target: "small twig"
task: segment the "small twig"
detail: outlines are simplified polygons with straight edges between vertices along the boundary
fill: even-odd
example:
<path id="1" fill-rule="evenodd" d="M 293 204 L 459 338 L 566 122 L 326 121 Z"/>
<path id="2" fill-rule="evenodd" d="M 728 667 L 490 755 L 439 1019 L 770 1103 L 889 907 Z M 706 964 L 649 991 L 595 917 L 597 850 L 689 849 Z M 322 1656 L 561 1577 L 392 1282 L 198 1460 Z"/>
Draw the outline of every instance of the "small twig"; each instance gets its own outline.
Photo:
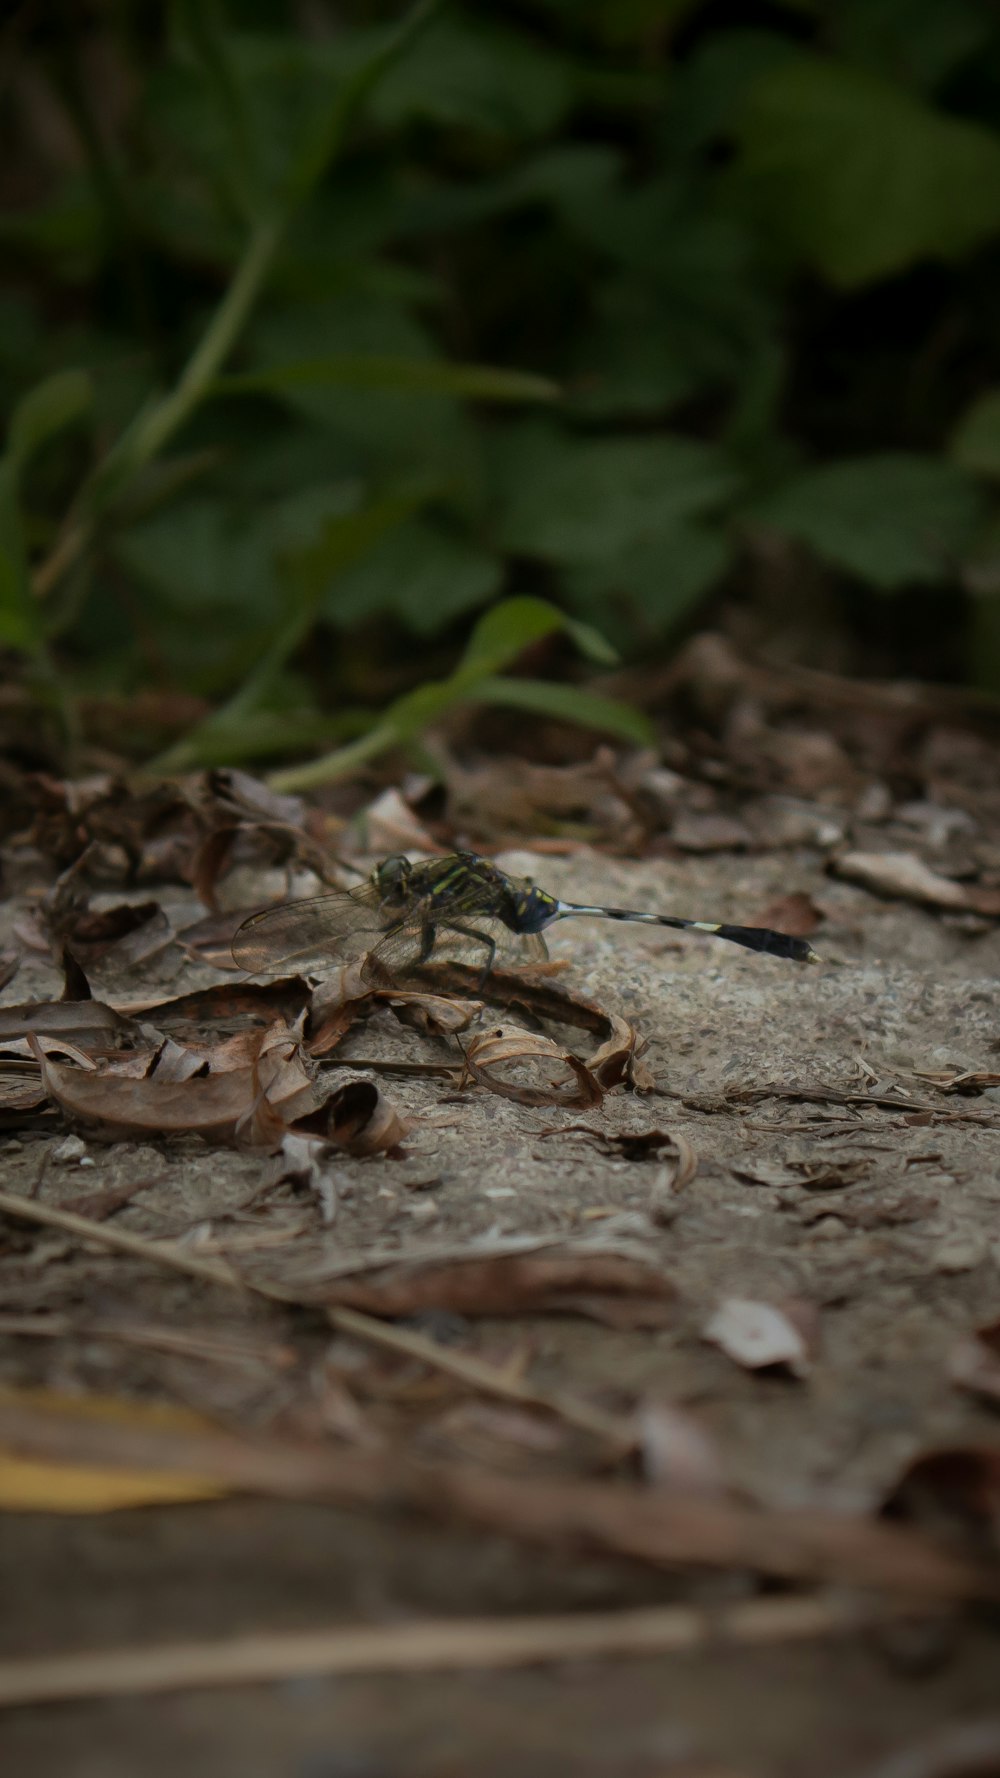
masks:
<path id="1" fill-rule="evenodd" d="M 296 1362 L 293 1348 L 231 1338 L 227 1331 L 205 1328 L 201 1333 L 152 1324 L 132 1324 L 109 1321 L 74 1321 L 72 1317 L 60 1314 L 30 1315 L 0 1314 L 0 1336 L 58 1339 L 69 1337 L 78 1342 L 88 1340 L 107 1341 L 204 1359 L 211 1362 L 244 1362 L 254 1360 L 284 1367 Z"/>
<path id="2" fill-rule="evenodd" d="M 20 1219 L 61 1229 L 89 1242 L 185 1273 L 228 1288 L 253 1289 L 264 1295 L 272 1294 L 263 1286 L 249 1286 L 238 1274 L 216 1261 L 200 1258 L 174 1243 L 155 1243 L 123 1230 L 94 1222 L 73 1212 L 51 1206 L 0 1190 L 0 1211 Z"/>
<path id="3" fill-rule="evenodd" d="M 628 1418 L 609 1415 L 576 1398 L 562 1393 L 546 1393 L 474 1356 L 444 1345 L 423 1334 L 387 1323 L 355 1309 L 331 1307 L 326 1310 L 329 1320 L 344 1332 L 355 1335 L 383 1348 L 402 1352 L 458 1379 L 483 1392 L 547 1412 L 580 1429 L 605 1439 L 627 1451 L 634 1447 L 637 1435 L 635 1426 Z"/>
<path id="4" fill-rule="evenodd" d="M 928 1113 L 939 1119 L 977 1123 L 992 1128 L 1000 1128 L 1000 1123 L 989 1115 L 945 1110 L 938 1104 L 863 1092 L 850 1092 L 820 1084 L 800 1087 L 784 1087 L 776 1085 L 733 1088 L 713 1097 L 697 1096 L 659 1087 L 652 1089 L 657 1096 L 676 1100 L 689 1109 L 705 1112 L 728 1111 L 743 1103 L 774 1099 L 808 1103 L 828 1103 L 846 1106 L 867 1106 L 895 1111 L 901 1114 Z"/>
<path id="5" fill-rule="evenodd" d="M 831 1592 L 752 1600 L 716 1610 L 677 1605 L 617 1611 L 499 1619 L 430 1620 L 381 1626 L 347 1625 L 308 1631 L 251 1635 L 223 1641 L 135 1647 L 0 1662 L 0 1708 L 71 1698 L 114 1696 L 277 1681 L 306 1675 L 499 1669 L 542 1663 L 687 1652 L 726 1643 L 755 1645 L 844 1634 L 928 1614 L 924 1608 L 872 1605 L 854 1596 Z"/>

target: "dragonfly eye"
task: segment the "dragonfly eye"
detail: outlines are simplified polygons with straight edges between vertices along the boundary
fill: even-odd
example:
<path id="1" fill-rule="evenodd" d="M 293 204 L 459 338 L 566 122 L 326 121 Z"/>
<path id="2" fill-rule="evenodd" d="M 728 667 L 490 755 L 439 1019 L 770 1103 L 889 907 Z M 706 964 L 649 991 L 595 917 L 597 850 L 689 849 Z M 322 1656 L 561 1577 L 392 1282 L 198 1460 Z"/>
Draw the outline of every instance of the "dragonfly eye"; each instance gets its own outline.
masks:
<path id="1" fill-rule="evenodd" d="M 412 865 L 405 855 L 399 854 L 391 856 L 375 868 L 374 879 L 379 890 L 385 895 L 397 894 L 405 885 L 412 870 Z"/>

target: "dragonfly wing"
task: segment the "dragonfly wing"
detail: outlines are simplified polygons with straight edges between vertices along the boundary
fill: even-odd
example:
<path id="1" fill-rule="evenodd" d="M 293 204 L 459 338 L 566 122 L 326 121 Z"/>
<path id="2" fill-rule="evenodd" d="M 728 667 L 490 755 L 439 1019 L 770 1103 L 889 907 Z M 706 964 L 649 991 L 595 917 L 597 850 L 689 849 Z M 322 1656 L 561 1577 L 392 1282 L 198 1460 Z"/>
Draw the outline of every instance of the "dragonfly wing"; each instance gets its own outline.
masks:
<path id="1" fill-rule="evenodd" d="M 385 926 L 379 915 L 381 896 L 367 883 L 353 889 L 265 909 L 246 920 L 237 931 L 231 949 L 237 966 L 257 974 L 280 974 L 291 968 L 300 969 L 321 968 L 332 960 L 355 956 L 374 946 Z"/>

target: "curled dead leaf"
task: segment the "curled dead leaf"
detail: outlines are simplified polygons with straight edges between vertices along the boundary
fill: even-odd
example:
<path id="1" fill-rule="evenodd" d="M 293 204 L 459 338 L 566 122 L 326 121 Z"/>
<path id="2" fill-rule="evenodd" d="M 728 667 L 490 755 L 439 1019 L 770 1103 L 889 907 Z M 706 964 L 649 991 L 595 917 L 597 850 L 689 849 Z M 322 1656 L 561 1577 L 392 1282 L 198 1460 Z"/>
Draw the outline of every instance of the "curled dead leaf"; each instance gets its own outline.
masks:
<path id="1" fill-rule="evenodd" d="M 319 1133 L 340 1149 L 359 1157 L 391 1152 L 401 1144 L 409 1130 L 409 1123 L 400 1116 L 375 1082 L 359 1078 L 347 1082 L 335 1090 L 319 1112 L 299 1122 L 297 1127 Z"/>
<path id="2" fill-rule="evenodd" d="M 399 1021 L 434 1037 L 447 1037 L 466 1030 L 482 1012 L 484 1003 L 428 994 L 380 990 L 376 997 L 386 1003 Z"/>
<path id="3" fill-rule="evenodd" d="M 307 1027 L 307 1046 L 310 1056 L 321 1057 L 329 1055 L 353 1026 L 368 1014 L 375 1002 L 376 990 L 362 975 L 363 958 L 352 961 L 333 970 L 313 992 Z"/>
<path id="4" fill-rule="evenodd" d="M 573 1109 L 589 1109 L 601 1103 L 604 1095 L 603 1087 L 585 1063 L 548 1037 L 520 1029 L 497 1028 L 473 1038 L 465 1049 L 465 1067 L 478 1084 L 499 1095 L 524 1105 L 555 1105 Z M 525 1069 L 526 1064 L 531 1073 L 545 1073 L 555 1077 L 542 1086 L 511 1078 L 509 1071 Z"/>
<path id="5" fill-rule="evenodd" d="M 648 1047 L 647 1040 L 640 1035 L 631 1024 L 618 1014 L 610 1014 L 607 1019 L 611 1030 L 588 1060 L 588 1066 L 603 1087 L 610 1088 L 625 1083 L 639 1091 L 649 1091 L 654 1083 L 650 1071 L 640 1060 Z"/>

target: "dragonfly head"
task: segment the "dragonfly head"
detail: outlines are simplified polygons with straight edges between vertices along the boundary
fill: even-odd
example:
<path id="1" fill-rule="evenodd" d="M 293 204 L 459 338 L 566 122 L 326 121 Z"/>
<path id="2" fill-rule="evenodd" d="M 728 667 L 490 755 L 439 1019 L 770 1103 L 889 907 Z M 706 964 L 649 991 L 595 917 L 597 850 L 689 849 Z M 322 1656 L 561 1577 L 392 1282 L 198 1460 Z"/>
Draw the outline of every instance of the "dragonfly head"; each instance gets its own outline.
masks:
<path id="1" fill-rule="evenodd" d="M 385 901 L 397 900 L 405 895 L 413 867 L 410 861 L 402 853 L 391 856 L 378 865 L 372 873 L 372 881 Z"/>

